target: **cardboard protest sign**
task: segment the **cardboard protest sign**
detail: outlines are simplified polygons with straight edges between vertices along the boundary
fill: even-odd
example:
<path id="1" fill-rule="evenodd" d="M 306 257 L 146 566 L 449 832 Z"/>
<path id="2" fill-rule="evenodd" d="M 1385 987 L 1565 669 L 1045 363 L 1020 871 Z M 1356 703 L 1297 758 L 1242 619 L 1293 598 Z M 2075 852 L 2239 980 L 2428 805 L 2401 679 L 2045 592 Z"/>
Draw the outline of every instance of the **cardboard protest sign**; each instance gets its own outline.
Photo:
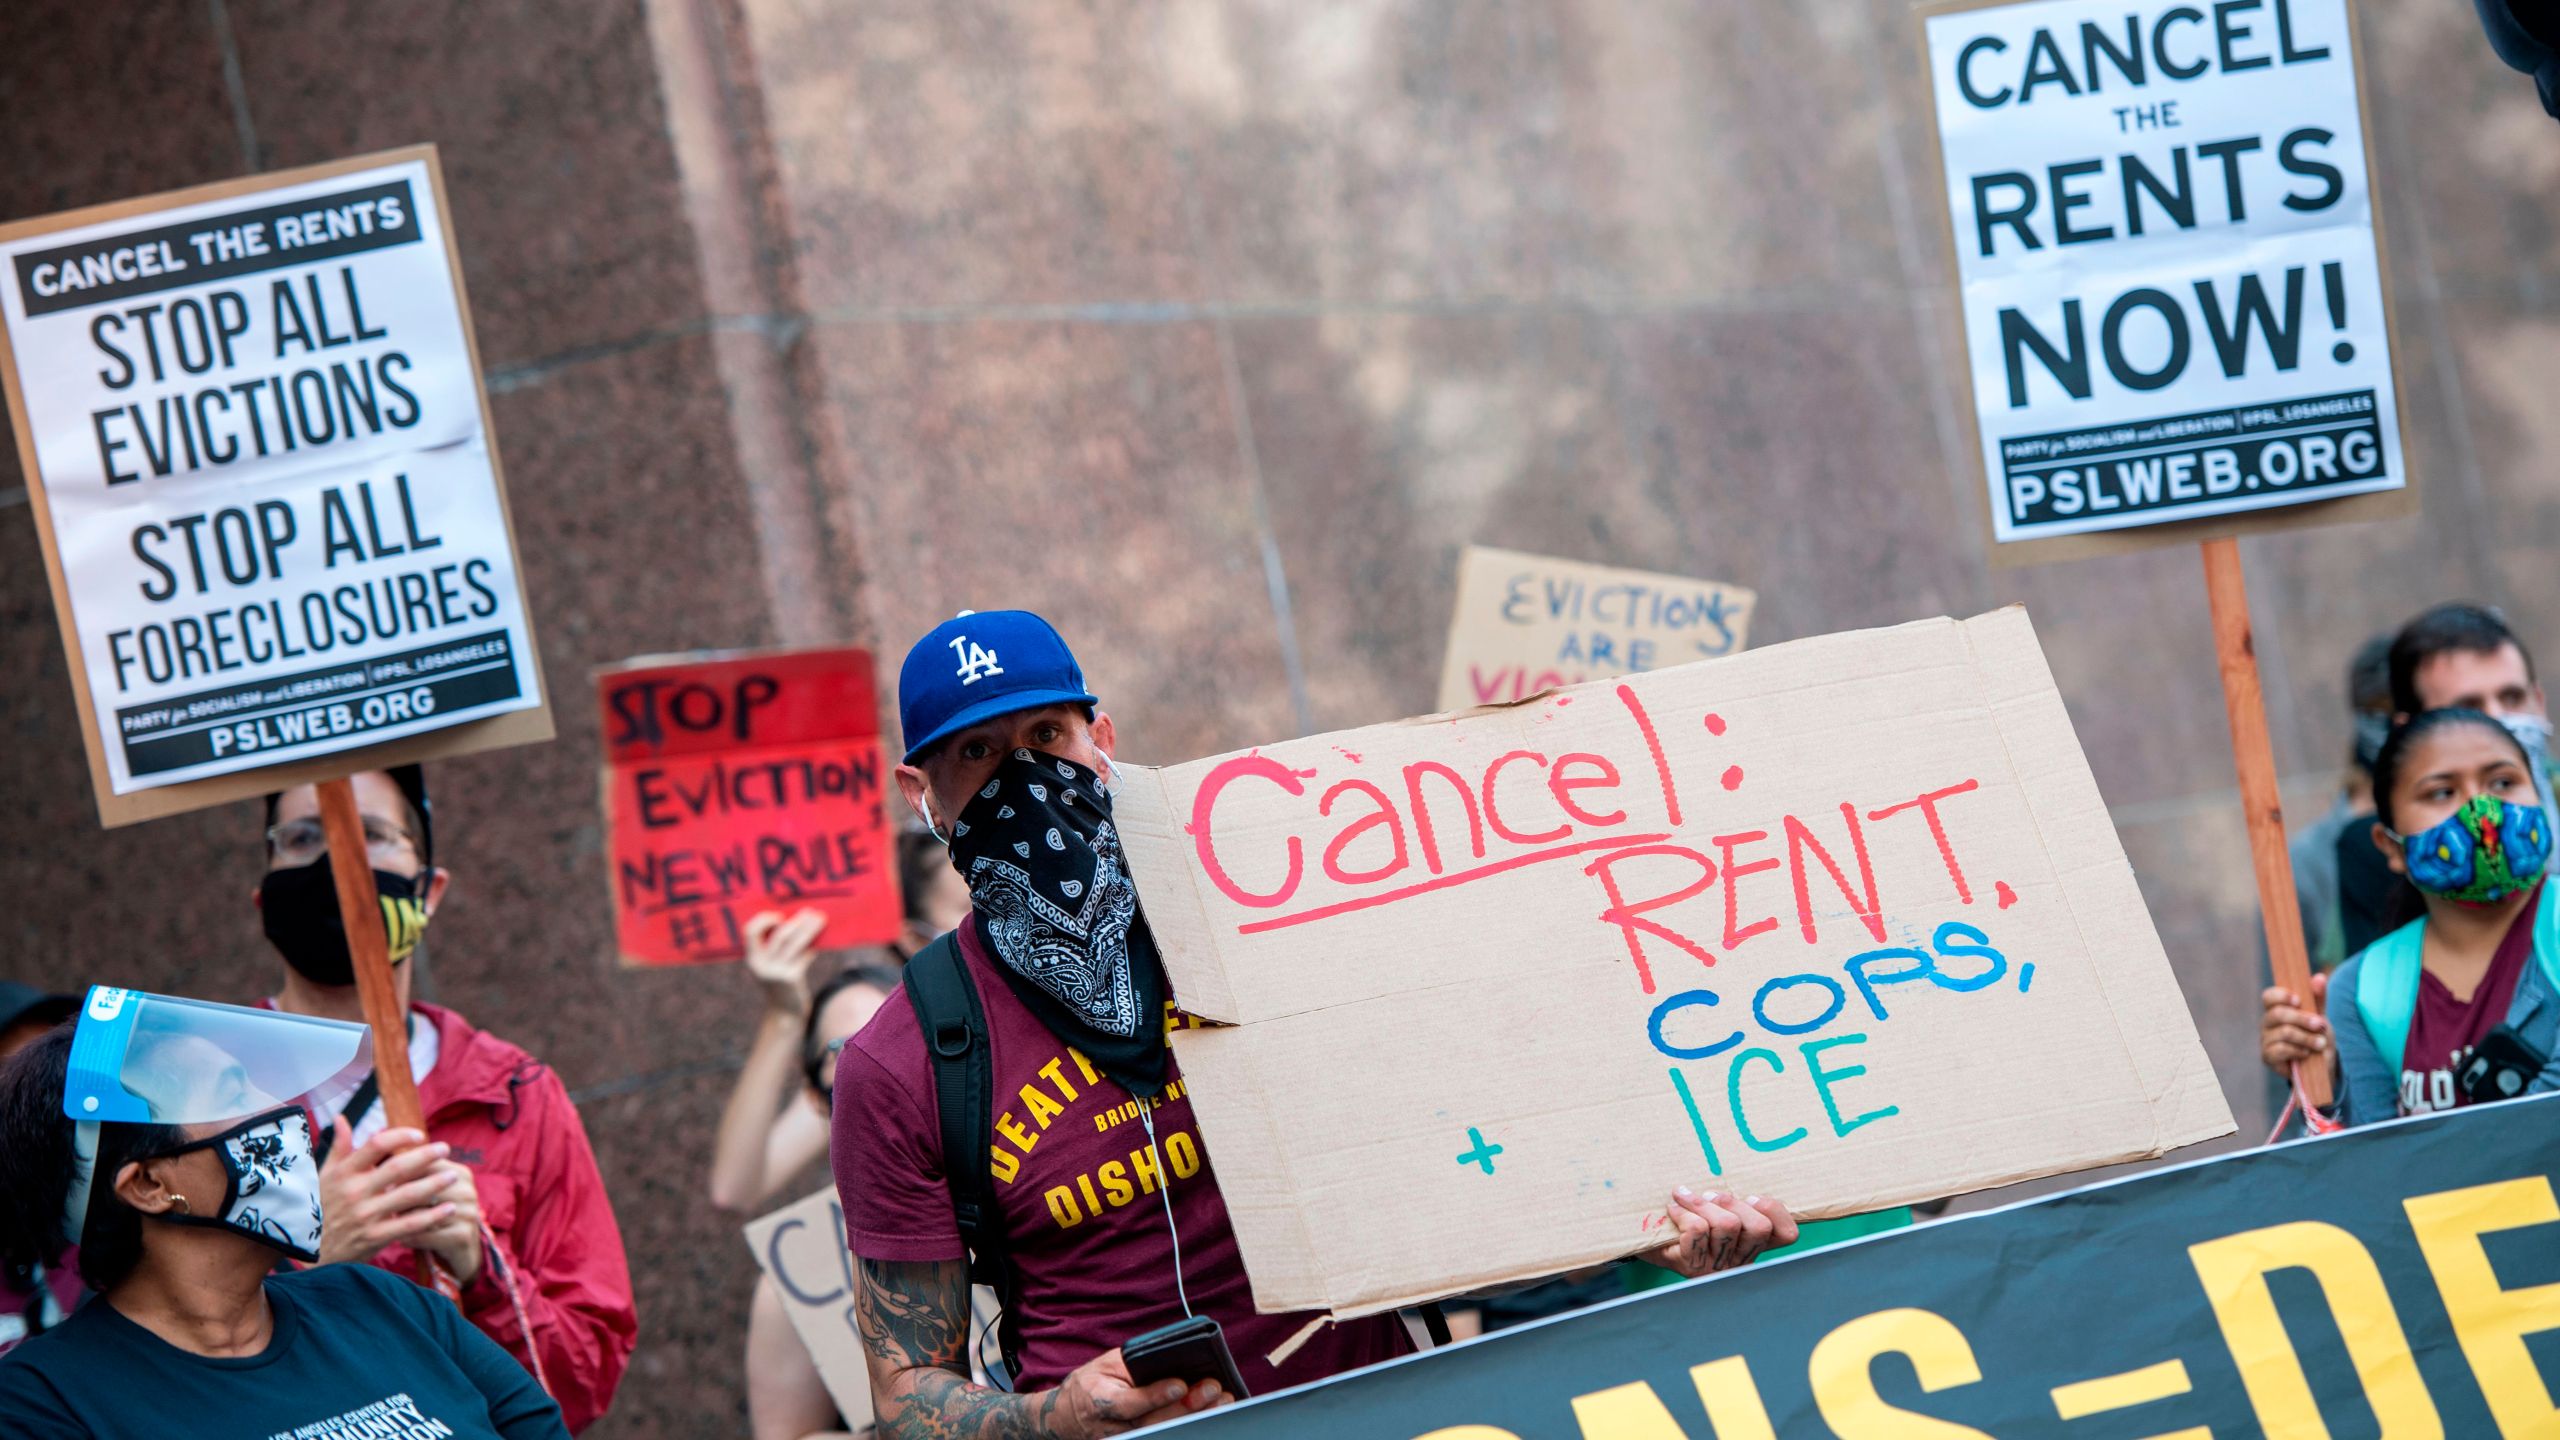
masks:
<path id="1" fill-rule="evenodd" d="M 1457 594 L 1436 707 L 1446 711 L 1515 701 L 1545 689 L 1722 656 L 1744 648 L 1755 595 L 1742 587 L 1471 545 L 1460 562 Z"/>
<path id="2" fill-rule="evenodd" d="M 381 765 L 547 738 L 551 731 L 434 150 L 416 148 L 0 226 L 0 363 L 68 652 L 101 816 L 110 826 Z"/>
<path id="3" fill-rule="evenodd" d="M 2248 0 L 2211 6 L 2145 5 L 2119 0 L 1958 1 L 1922 7 L 1978 444 L 1988 488 L 1993 539 L 2004 544 L 2210 518 L 2227 534 L 2261 512 L 2362 495 L 2367 503 L 2260 519 L 2278 526 L 2409 511 L 2405 466 L 2370 149 L 2349 0 Z"/>
<path id="4" fill-rule="evenodd" d="M 845 1242 L 845 1229 L 836 1190 L 830 1186 L 749 1224 L 743 1232 L 761 1270 L 776 1283 L 794 1329 L 842 1416 L 845 1430 L 860 1433 L 873 1419 L 872 1402 L 856 1319 L 853 1261 Z"/>
<path id="5" fill-rule="evenodd" d="M 1499 1440 L 1579 1436 L 1586 1440 L 1765 1440 L 1777 1436 L 2150 1436 L 2550 1436 L 2554 1423 L 2547 1348 L 2560 1323 L 2560 1203 L 2555 1203 L 2553 1156 L 2560 1153 L 2560 1100 L 2546 1097 L 2416 1119 L 2181 1166 L 1778 1260 L 1375 1367 L 1179 1422 L 1181 1440 Z"/>
<path id="6" fill-rule="evenodd" d="M 903 916 L 885 804 L 888 763 L 878 730 L 871 656 L 857 648 L 639 659 L 598 673 L 606 749 L 604 800 L 619 948 L 626 964 L 657 965 L 735 959 L 743 954 L 743 926 L 758 910 L 815 908 L 828 918 L 819 944 L 827 949 L 888 940 L 898 934 Z"/>
<path id="7" fill-rule="evenodd" d="M 1676 1183 L 1779 1197 L 1810 1217 L 1847 1214 L 2171 1150 L 2233 1127 L 2024 610 L 1843 633 L 1562 691 L 1535 702 L 1323 735 L 1127 776 L 1115 809 L 1150 924 L 1185 1010 L 1228 1027 L 1178 1031 L 1174 1040 L 1261 1307 L 1358 1313 L 1625 1255 L 1650 1244 Z"/>

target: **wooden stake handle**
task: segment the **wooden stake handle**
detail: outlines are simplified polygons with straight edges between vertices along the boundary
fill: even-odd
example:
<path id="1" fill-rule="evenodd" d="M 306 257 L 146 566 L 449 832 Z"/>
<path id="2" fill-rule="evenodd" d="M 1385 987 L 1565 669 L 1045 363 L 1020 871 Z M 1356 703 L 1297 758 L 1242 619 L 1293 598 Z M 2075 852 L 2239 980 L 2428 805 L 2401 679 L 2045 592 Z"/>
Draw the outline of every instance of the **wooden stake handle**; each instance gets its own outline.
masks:
<path id="1" fill-rule="evenodd" d="M 319 781 L 317 792 L 333 877 L 363 1013 L 373 1036 L 373 1064 L 378 1093 L 388 1126 L 425 1130 L 425 1118 L 409 1055 L 407 1009 L 401 1002 L 388 955 L 388 940 L 360 812 L 349 778 Z M 460 1297 L 459 1283 L 442 1261 L 422 1251 L 432 1286 L 452 1300 Z"/>
<path id="2" fill-rule="evenodd" d="M 375 1077 L 388 1125 L 423 1129 L 424 1116 L 409 1060 L 407 1017 L 390 968 L 387 933 L 371 868 L 361 814 L 348 778 L 320 781 L 317 791 L 333 876 L 364 1017 L 373 1034 Z"/>
<path id="3" fill-rule="evenodd" d="M 2221 679 L 2268 950 L 2276 983 L 2311 1004 L 2310 972 L 2284 826 L 2277 773 L 2266 720 L 2242 562 L 2234 539 L 2227 537 L 2202 542 L 2202 556 Z M 2325 1106 L 2331 1099 L 2330 1071 L 2325 1056 L 2320 1063 L 2301 1066 L 2302 1087 L 2309 1102 Z"/>

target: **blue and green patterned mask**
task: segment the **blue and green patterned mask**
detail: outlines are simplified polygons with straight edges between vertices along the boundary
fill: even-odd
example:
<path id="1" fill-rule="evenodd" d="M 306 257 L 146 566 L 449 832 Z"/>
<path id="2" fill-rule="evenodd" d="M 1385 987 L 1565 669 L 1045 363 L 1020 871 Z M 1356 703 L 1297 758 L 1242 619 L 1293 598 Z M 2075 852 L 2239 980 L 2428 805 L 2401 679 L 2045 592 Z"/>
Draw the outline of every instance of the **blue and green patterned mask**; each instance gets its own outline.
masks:
<path id="1" fill-rule="evenodd" d="M 2470 904 L 2494 903 L 2529 887 L 2543 876 L 2553 849 L 2551 818 L 2539 803 L 2510 802 L 2503 797 L 2486 793 L 2474 796 L 2443 821 L 2402 840 L 2409 879 L 2420 890 Z"/>

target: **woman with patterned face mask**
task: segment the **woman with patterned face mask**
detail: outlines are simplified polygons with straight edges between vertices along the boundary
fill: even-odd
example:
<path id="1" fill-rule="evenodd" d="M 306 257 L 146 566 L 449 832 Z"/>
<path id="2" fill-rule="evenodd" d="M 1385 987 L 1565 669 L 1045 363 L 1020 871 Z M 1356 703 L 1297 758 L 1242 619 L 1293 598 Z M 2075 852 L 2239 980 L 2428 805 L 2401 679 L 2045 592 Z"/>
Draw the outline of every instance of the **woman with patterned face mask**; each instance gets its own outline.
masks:
<path id="1" fill-rule="evenodd" d="M 61 1025 L 0 1066 L 0 1260 L 16 1263 L 77 1244 L 81 1272 L 98 1295 L 66 1321 L 0 1358 L 0 1434 L 16 1437 L 179 1435 L 217 1440 L 260 1440 L 281 1433 L 439 1434 L 482 1440 L 565 1437 L 558 1409 L 522 1367 L 435 1294 L 368 1265 L 277 1270 L 285 1260 L 316 1261 L 322 1228 L 319 1181 L 306 1096 L 370 1065 L 369 1035 L 361 1025 L 94 987 L 71 1024 Z"/>
<path id="2" fill-rule="evenodd" d="M 2326 1062 L 2334 1051 L 2340 1069 L 2338 1118 L 2349 1126 L 2560 1088 L 2560 906 L 2545 899 L 2543 879 L 2555 847 L 2551 818 L 2539 801 L 2527 751 L 2499 721 L 2472 709 L 2442 709 L 2420 713 L 2392 731 L 2374 765 L 2375 841 L 2392 869 L 2408 878 L 2423 901 L 2423 913 L 2375 941 L 2325 980 L 2314 977 L 2311 1007 L 2280 988 L 2265 992 L 2261 1055 L 2273 1066 Z"/>

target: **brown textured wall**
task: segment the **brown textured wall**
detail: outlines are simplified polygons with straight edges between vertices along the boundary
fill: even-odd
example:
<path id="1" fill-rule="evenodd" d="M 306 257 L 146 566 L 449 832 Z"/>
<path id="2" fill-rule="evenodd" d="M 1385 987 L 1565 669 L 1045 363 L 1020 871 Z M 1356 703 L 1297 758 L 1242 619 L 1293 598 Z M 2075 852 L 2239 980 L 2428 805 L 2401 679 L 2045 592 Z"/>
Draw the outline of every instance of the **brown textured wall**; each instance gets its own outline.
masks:
<path id="1" fill-rule="evenodd" d="M 594 664 L 649 650 L 843 637 L 894 647 L 958 607 L 1038 606 L 1079 644 L 1137 759 L 1165 760 L 1428 708 L 1457 548 L 1471 540 L 1732 579 L 1759 590 L 1758 641 L 2026 601 L 2243 1122 L 2261 1105 L 2251 1060 L 2254 908 L 2191 550 L 2017 573 L 1986 570 L 1953 411 L 1958 353 L 1925 178 L 1929 131 L 1911 21 L 1895 0 L 1463 0 L 1367 5 L 1231 0 L 606 0 L 350 6 L 290 0 L 0 4 L 0 219 L 427 139 L 442 145 L 561 740 L 444 767 L 438 825 L 461 882 L 433 940 L 438 994 L 553 1061 L 580 1095 L 635 1258 L 644 1343 L 605 1437 L 737 1434 L 746 1252 L 700 1197 L 709 1137 L 753 1000 L 735 972 L 624 976 L 608 962 L 586 676 Z M 2423 520 L 2249 543 L 2276 740 L 2297 813 L 2316 811 L 2345 738 L 2338 670 L 2358 638 L 2434 598 L 2487 597 L 2560 653 L 2560 407 L 2560 131 L 2488 53 L 2464 0 L 2368 0 L 2381 186 L 2399 302 L 2410 462 L 2426 493 Z M 244 898 L 258 862 L 249 808 L 97 832 L 49 601 L 11 450 L 0 519 L 2 974 L 62 986 L 106 978 L 224 998 L 259 994 L 272 970 Z"/>

